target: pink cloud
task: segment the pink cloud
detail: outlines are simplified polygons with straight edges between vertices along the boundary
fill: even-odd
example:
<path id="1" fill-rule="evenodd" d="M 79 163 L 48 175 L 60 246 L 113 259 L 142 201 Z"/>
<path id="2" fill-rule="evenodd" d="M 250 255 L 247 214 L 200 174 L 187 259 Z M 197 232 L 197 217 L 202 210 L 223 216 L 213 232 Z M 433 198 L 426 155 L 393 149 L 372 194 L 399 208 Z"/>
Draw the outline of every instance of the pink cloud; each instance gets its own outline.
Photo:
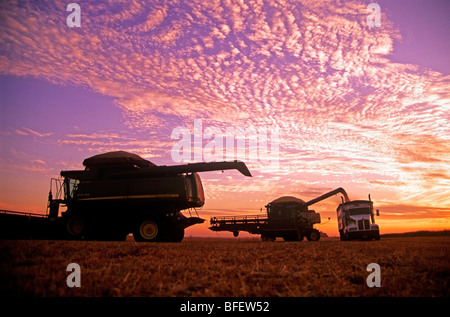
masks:
<path id="1" fill-rule="evenodd" d="M 322 186 L 331 179 L 343 182 L 349 178 L 367 191 L 372 185 L 378 190 L 389 190 L 393 184 L 407 184 L 397 187 L 396 196 L 419 197 L 424 190 L 432 192 L 439 204 L 449 205 L 450 192 L 445 181 L 434 181 L 448 166 L 450 113 L 449 108 L 449 80 L 438 73 L 421 69 L 415 66 L 389 62 L 389 56 L 401 34 L 384 14 L 382 28 L 368 28 L 366 24 L 366 4 L 354 0 L 337 6 L 327 1 L 236 2 L 190 1 L 172 4 L 143 4 L 138 1 L 82 4 L 83 24 L 77 31 L 64 26 L 63 0 L 39 10 L 27 3 L 2 9 L 0 73 L 20 76 L 32 76 L 58 84 L 81 86 L 114 98 L 116 105 L 124 111 L 130 128 L 151 130 L 165 133 L 149 140 L 131 139 L 95 134 L 82 136 L 70 135 L 60 138 L 60 143 L 76 146 L 89 146 L 94 151 L 123 147 L 138 150 L 144 146 L 171 151 L 170 130 L 181 124 L 190 128 L 194 118 L 204 119 L 208 126 L 223 128 L 233 126 L 278 127 L 281 132 L 280 157 L 282 161 L 277 175 L 299 174 L 290 178 L 290 184 L 294 187 L 304 172 L 314 174 L 304 181 L 314 186 Z M 276 188 L 285 181 L 273 179 L 271 184 L 248 185 L 247 190 L 262 193 L 269 187 Z M 41 132 L 22 129 L 16 133 L 44 136 Z M 261 165 L 255 164 L 251 167 L 258 173 L 267 173 Z M 314 175 L 327 176 L 326 180 L 316 181 Z"/>

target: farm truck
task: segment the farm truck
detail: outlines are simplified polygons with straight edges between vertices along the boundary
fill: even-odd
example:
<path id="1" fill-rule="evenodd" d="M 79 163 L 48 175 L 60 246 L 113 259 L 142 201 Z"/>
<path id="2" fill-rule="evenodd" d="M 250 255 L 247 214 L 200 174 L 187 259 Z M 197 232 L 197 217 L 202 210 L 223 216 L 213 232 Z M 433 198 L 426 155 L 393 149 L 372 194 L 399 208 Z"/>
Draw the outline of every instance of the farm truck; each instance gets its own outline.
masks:
<path id="1" fill-rule="evenodd" d="M 84 170 L 61 171 L 62 179 L 51 179 L 47 211 L 46 215 L 33 214 L 20 212 L 0 211 L 0 238 L 30 238 L 105 240 L 124 240 L 128 234 L 133 233 L 135 241 L 157 241 L 180 242 L 184 236 L 184 229 L 195 224 L 203 223 L 204 219 L 193 216 L 187 217 L 180 211 L 203 206 L 205 202 L 203 187 L 198 172 L 221 170 L 236 169 L 244 175 L 251 177 L 251 174 L 244 163 L 239 161 L 227 162 L 197 163 L 172 166 L 157 166 L 137 155 L 121 151 L 116 151 L 93 156 L 83 161 Z M 59 212 L 60 206 L 68 207 L 64 212 Z"/>
<path id="2" fill-rule="evenodd" d="M 338 216 L 339 230 L 343 232 L 341 240 L 348 240 L 356 238 L 363 238 L 370 237 L 379 238 L 378 226 L 373 223 L 373 203 L 370 201 L 351 201 L 343 188 L 337 188 L 318 197 L 307 202 L 295 197 L 289 196 L 283 196 L 271 202 L 265 206 L 266 210 L 266 215 L 212 217 L 210 221 L 211 225 L 210 230 L 215 231 L 231 231 L 236 238 L 240 231 L 246 231 L 252 234 L 260 234 L 263 241 L 272 241 L 279 237 L 283 238 L 286 241 L 301 241 L 305 237 L 310 241 L 318 241 L 320 238 L 320 232 L 312 226 L 321 222 L 320 214 L 308 209 L 308 207 L 330 197 L 339 193 L 343 195 L 343 202 L 338 208 Z M 366 227 L 366 219 L 368 215 L 372 215 L 372 225 Z M 349 219 L 354 219 L 358 222 L 358 226 L 354 225 Z M 347 235 L 347 231 L 352 232 Z M 360 225 L 360 221 L 364 224 Z"/>
<path id="3" fill-rule="evenodd" d="M 349 201 L 348 198 L 344 201 L 338 206 L 337 211 L 338 227 L 341 241 L 361 239 L 368 240 L 374 239 L 379 241 L 380 237 L 379 228 L 375 221 L 373 203 L 371 200 L 369 194 L 369 200 L 359 200 Z M 379 209 L 376 210 L 376 215 L 379 216 Z"/>

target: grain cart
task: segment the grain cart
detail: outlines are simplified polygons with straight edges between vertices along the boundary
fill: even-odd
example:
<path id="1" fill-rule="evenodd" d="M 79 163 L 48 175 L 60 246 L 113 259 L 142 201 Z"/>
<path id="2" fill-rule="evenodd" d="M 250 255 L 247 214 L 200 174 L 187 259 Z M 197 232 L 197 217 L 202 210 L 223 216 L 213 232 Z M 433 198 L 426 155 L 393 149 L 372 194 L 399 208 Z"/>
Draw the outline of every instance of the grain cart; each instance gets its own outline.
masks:
<path id="1" fill-rule="evenodd" d="M 274 240 L 278 237 L 282 237 L 286 241 L 301 241 L 305 237 L 310 241 L 316 241 L 320 239 L 320 232 L 312 226 L 321 222 L 320 215 L 313 210 L 309 210 L 308 207 L 331 196 L 341 193 L 348 199 L 347 194 L 343 188 L 338 188 L 307 202 L 295 197 L 289 196 L 283 196 L 271 202 L 265 206 L 267 211 L 265 215 L 249 216 L 239 216 L 217 217 L 211 218 L 210 222 L 212 226 L 209 229 L 213 231 L 231 231 L 236 238 L 239 234 L 239 231 L 246 231 L 252 234 L 260 234 L 263 240 Z"/>
<path id="2" fill-rule="evenodd" d="M 73 239 L 102 240 L 124 240 L 128 234 L 133 233 L 135 241 L 181 241 L 184 236 L 184 229 L 195 224 L 203 223 L 204 219 L 194 216 L 186 217 L 180 211 L 203 206 L 205 201 L 202 184 L 198 172 L 221 170 L 236 169 L 246 176 L 251 176 L 245 164 L 239 161 L 227 162 L 197 163 L 172 166 L 158 166 L 134 154 L 120 151 L 97 155 L 83 160 L 84 170 L 61 171 L 62 179 L 52 180 L 48 201 L 47 216 L 39 217 L 22 213 L 4 211 L 0 213 L 0 234 L 3 238 L 21 236 Z M 59 216 L 59 206 L 68 207 Z M 51 190 L 56 187 L 56 192 Z"/>

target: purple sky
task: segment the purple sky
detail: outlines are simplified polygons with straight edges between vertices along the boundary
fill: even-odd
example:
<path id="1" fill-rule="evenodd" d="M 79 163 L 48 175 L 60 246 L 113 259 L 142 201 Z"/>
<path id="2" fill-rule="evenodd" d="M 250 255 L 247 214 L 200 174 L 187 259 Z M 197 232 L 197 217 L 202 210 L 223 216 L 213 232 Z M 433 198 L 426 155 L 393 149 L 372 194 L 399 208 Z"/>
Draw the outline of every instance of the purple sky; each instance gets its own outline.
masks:
<path id="1" fill-rule="evenodd" d="M 45 209 L 49 178 L 58 176 L 60 169 L 79 169 L 84 158 L 103 152 L 121 149 L 141 155 L 157 164 L 173 165 L 171 150 L 177 140 L 171 139 L 171 132 L 180 125 L 192 131 L 194 119 L 201 119 L 204 128 L 213 127 L 223 131 L 228 127 L 276 127 L 280 129 L 280 166 L 278 170 L 269 169 L 262 161 L 248 164 L 255 177 L 243 180 L 237 173 L 220 174 L 210 173 L 201 174 L 207 195 L 206 216 L 257 210 L 270 200 L 282 195 L 292 195 L 307 199 L 340 186 L 345 187 L 352 197 L 364 199 L 370 192 L 384 214 L 380 226 L 392 231 L 431 228 L 449 228 L 450 207 L 449 158 L 450 147 L 449 82 L 449 1 L 378 1 L 382 14 L 381 27 L 369 29 L 365 23 L 367 1 L 319 1 L 248 3 L 244 1 L 203 2 L 199 1 L 152 2 L 124 1 L 109 5 L 102 1 L 81 1 L 81 28 L 67 28 L 65 1 L 25 2 L 19 6 L 2 2 L 0 9 L 0 209 L 41 211 Z M 335 200 L 321 206 L 322 217 L 334 216 Z M 324 229 L 334 235 L 336 223 L 332 222 Z"/>
<path id="2" fill-rule="evenodd" d="M 425 67 L 438 71 L 445 75 L 450 75 L 450 59 L 447 54 L 450 50 L 449 29 L 450 31 L 450 2 L 445 0 L 432 0 L 428 1 L 418 0 L 384 0 L 378 1 L 383 12 L 384 9 L 389 17 L 400 31 L 403 39 L 394 43 L 394 50 L 391 59 L 396 62 L 416 64 Z"/>

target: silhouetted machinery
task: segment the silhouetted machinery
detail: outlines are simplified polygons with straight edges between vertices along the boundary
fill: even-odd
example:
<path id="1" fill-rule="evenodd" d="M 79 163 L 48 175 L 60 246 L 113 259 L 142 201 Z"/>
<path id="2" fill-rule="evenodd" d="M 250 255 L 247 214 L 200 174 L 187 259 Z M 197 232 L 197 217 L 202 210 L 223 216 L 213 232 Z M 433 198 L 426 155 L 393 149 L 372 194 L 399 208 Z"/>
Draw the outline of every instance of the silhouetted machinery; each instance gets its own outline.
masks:
<path id="1" fill-rule="evenodd" d="M 310 241 L 316 241 L 320 239 L 320 232 L 312 226 L 321 222 L 320 215 L 313 210 L 309 210 L 308 207 L 314 204 L 339 193 L 343 195 L 345 200 L 338 208 L 338 214 L 339 230 L 342 240 L 349 240 L 359 238 L 372 238 L 379 239 L 378 226 L 373 223 L 373 205 L 371 201 L 350 201 L 346 191 L 342 188 L 338 188 L 307 202 L 295 197 L 287 196 L 281 197 L 273 201 L 266 206 L 267 214 L 262 216 L 238 216 L 212 217 L 210 221 L 211 225 L 210 230 L 215 231 L 231 231 L 236 238 L 239 234 L 239 231 L 246 231 L 252 234 L 260 234 L 263 240 L 274 240 L 278 237 L 282 237 L 286 241 L 301 241 L 305 237 Z M 370 224 L 369 215 L 372 219 L 372 224 Z"/>
<path id="2" fill-rule="evenodd" d="M 52 179 L 46 216 L 4 211 L 0 212 L 0 236 L 8 238 L 26 237 L 101 240 L 124 240 L 128 234 L 132 232 L 136 241 L 163 241 L 178 242 L 184 238 L 184 229 L 198 223 L 203 223 L 204 219 L 197 217 L 187 217 L 180 211 L 203 206 L 205 201 L 202 184 L 198 172 L 221 170 L 236 169 L 246 176 L 252 176 L 245 164 L 239 161 L 227 162 L 196 163 L 172 166 L 157 166 L 137 155 L 121 151 L 98 154 L 84 160 L 85 170 L 61 171 L 62 179 Z M 59 206 L 67 206 L 66 210 L 59 215 Z M 56 188 L 56 194 L 54 198 L 52 187 Z"/>

